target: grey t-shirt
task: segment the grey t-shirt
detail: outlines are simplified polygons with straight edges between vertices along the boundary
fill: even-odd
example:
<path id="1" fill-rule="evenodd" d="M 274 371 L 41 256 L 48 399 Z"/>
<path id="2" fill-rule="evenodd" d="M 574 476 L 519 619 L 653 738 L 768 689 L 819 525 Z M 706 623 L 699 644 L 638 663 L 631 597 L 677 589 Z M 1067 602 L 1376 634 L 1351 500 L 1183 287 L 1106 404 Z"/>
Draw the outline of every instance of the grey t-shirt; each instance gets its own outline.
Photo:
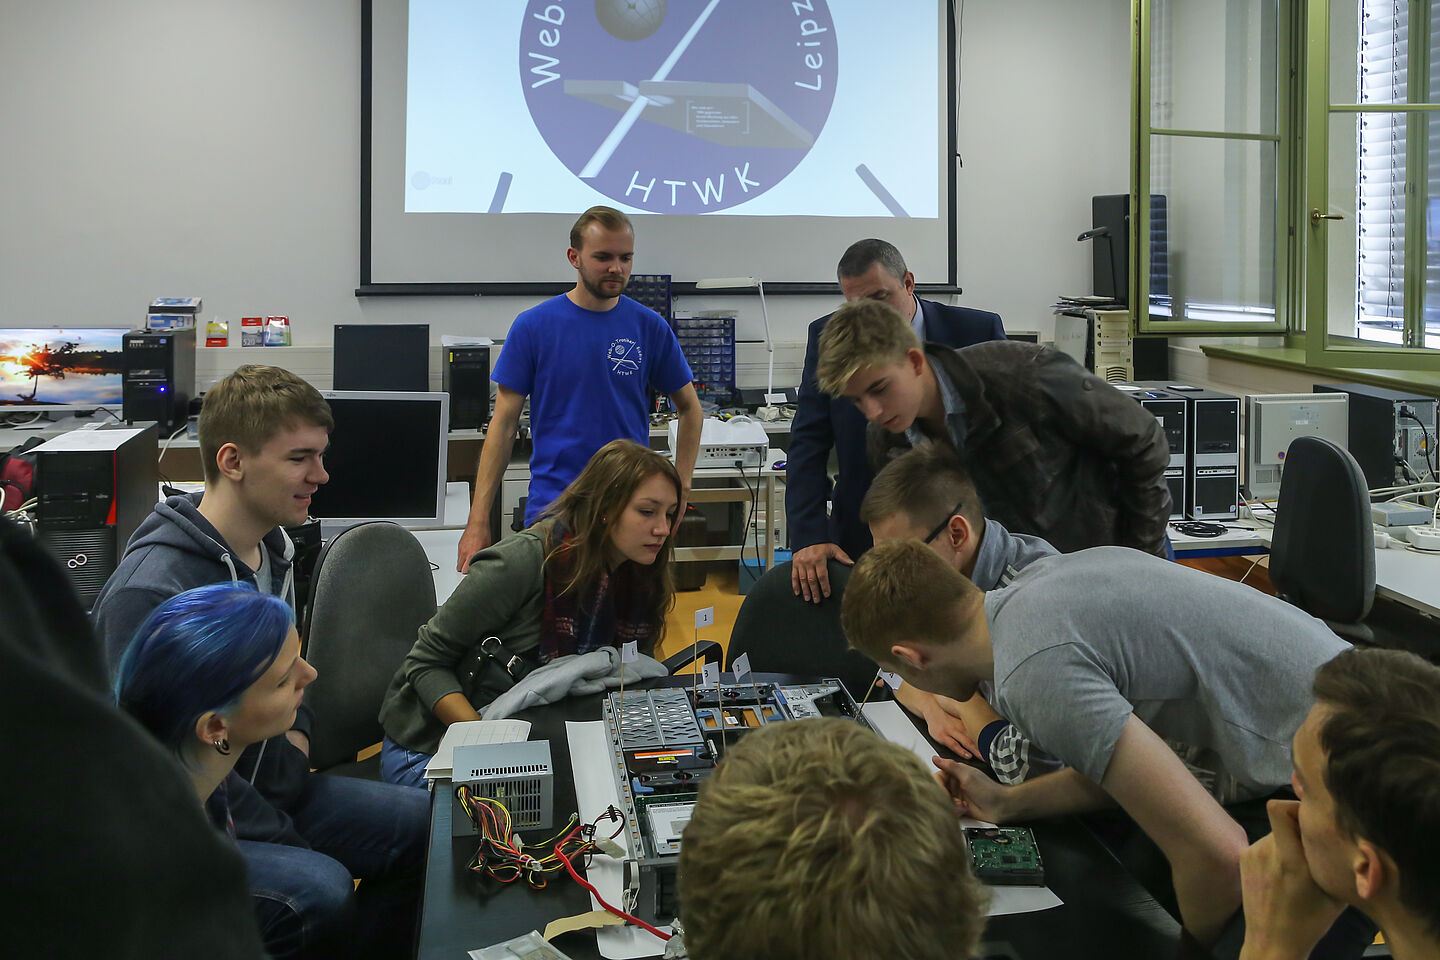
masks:
<path id="1" fill-rule="evenodd" d="M 1103 778 L 1124 724 L 1132 713 L 1163 738 L 1182 742 L 1206 754 L 1216 772 L 1233 779 L 1236 799 L 1267 794 L 1290 780 L 1290 741 L 1313 703 L 1311 685 L 1315 669 L 1348 647 L 1320 621 L 1286 603 L 1247 586 L 1127 548 L 1100 547 L 1032 562 L 1007 588 L 984 596 L 994 655 L 996 709 L 1037 744 L 1097 783 Z"/>

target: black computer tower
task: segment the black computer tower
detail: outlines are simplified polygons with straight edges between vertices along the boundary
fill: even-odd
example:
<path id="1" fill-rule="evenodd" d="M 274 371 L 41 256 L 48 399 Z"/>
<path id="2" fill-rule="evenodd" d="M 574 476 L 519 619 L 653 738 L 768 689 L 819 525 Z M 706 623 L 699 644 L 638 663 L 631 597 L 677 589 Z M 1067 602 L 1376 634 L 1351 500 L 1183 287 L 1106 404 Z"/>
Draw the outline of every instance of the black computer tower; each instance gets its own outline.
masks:
<path id="1" fill-rule="evenodd" d="M 425 392 L 430 391 L 429 368 L 429 324 L 335 324 L 333 330 L 333 390 Z"/>
<path id="2" fill-rule="evenodd" d="M 1400 482 L 1410 482 L 1409 476 L 1397 476 L 1397 460 L 1403 461 L 1412 473 L 1422 478 L 1439 465 L 1437 447 L 1437 398 L 1356 383 L 1314 384 L 1313 392 L 1338 392 L 1348 394 L 1348 449 L 1360 465 L 1370 489 L 1388 487 Z"/>
<path id="3" fill-rule="evenodd" d="M 1164 474 L 1172 497 L 1170 520 L 1184 519 L 1189 488 L 1187 464 L 1188 452 L 1188 403 L 1182 394 L 1166 390 L 1161 384 L 1137 382 L 1135 391 L 1125 391 L 1156 417 L 1165 432 L 1170 453 L 1170 460 Z"/>
<path id="4" fill-rule="evenodd" d="M 1186 515 L 1195 520 L 1237 519 L 1239 515 L 1240 439 L 1240 397 L 1208 390 L 1180 391 L 1189 403 L 1187 471 L 1189 486 Z"/>
<path id="5" fill-rule="evenodd" d="M 195 396 L 195 331 L 190 329 L 155 331 L 133 331 L 123 337 L 124 365 L 122 399 L 125 421 L 130 423 L 155 421 L 167 435 L 186 424 L 191 397 Z"/>
<path id="6" fill-rule="evenodd" d="M 1129 280 L 1130 194 L 1092 196 L 1092 228 L 1106 228 L 1106 233 L 1092 238 L 1092 281 L 1094 295 L 1109 297 L 1123 304 L 1129 301 Z M 1150 199 L 1150 297 L 1169 297 L 1168 242 L 1168 203 L 1165 195 L 1152 195 Z"/>
<path id="7" fill-rule="evenodd" d="M 114 570 L 132 534 L 158 501 L 158 429 L 153 423 L 136 432 L 122 428 L 76 431 L 61 435 L 36 448 L 37 531 L 40 542 L 61 564 L 84 605 L 89 609 Z"/>
<path id="8" fill-rule="evenodd" d="M 481 429 L 487 424 L 490 414 L 490 348 L 486 346 L 458 346 L 445 348 L 445 359 L 442 372 L 442 389 L 450 394 L 450 430 Z"/>

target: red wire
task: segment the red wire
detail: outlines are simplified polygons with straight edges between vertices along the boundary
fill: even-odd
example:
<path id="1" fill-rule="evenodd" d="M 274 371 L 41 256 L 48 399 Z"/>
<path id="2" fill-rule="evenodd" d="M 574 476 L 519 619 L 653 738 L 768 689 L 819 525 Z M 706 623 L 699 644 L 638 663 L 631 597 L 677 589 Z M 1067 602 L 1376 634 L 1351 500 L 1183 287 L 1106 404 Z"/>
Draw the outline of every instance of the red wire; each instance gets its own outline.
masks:
<path id="1" fill-rule="evenodd" d="M 605 910 L 631 923 L 644 929 L 665 941 L 671 940 L 672 935 L 665 933 L 648 923 L 609 904 L 594 886 L 581 877 L 575 870 L 570 860 L 559 847 L 576 834 L 573 830 L 555 849 L 555 853 L 561 860 L 571 877 L 579 884 L 591 893 Z"/>

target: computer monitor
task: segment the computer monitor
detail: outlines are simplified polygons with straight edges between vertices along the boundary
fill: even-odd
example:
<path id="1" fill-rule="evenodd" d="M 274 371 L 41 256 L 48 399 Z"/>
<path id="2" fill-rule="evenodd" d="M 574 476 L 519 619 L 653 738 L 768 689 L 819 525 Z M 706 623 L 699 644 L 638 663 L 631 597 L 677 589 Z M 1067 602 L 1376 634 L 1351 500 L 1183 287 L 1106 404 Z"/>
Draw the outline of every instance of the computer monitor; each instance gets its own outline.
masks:
<path id="1" fill-rule="evenodd" d="M 327 536 L 355 523 L 371 520 L 391 520 L 409 527 L 437 526 L 442 523 L 446 484 L 449 417 L 449 396 L 442 392 L 323 391 L 335 421 L 324 463 L 330 479 L 313 495 L 309 515 L 322 520 L 322 532 Z"/>
<path id="2" fill-rule="evenodd" d="M 132 328 L 0 328 L 0 414 L 23 411 L 59 412 L 66 411 L 89 411 L 103 406 L 119 417 L 122 409 L 124 370 L 123 336 Z"/>
<path id="3" fill-rule="evenodd" d="M 1246 491 L 1249 498 L 1260 500 L 1278 497 L 1285 456 L 1292 441 L 1299 436 L 1316 436 L 1346 447 L 1348 442 L 1348 395 L 1341 393 L 1251 395 L 1246 397 Z"/>
<path id="4" fill-rule="evenodd" d="M 429 370 L 429 324 L 335 324 L 333 330 L 333 390 L 428 391 L 430 387 Z"/>

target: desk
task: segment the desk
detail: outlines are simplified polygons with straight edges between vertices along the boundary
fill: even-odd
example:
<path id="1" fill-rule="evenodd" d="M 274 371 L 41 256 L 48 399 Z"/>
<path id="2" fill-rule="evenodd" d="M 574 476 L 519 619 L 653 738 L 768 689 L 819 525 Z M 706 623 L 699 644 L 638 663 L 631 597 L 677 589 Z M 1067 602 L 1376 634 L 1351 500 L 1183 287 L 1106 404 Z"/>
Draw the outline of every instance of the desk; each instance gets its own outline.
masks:
<path id="1" fill-rule="evenodd" d="M 1375 554 L 1375 591 L 1377 596 L 1392 600 L 1431 616 L 1440 617 L 1440 555 L 1425 554 L 1405 549 L 1376 549 Z M 1261 554 L 1269 552 L 1273 534 L 1273 523 L 1247 517 L 1224 523 L 1233 528 L 1223 535 L 1215 538 L 1188 537 L 1170 528 L 1169 532 L 1176 555 L 1184 558 Z"/>
<path id="2" fill-rule="evenodd" d="M 1160 960 L 1187 952 L 1178 925 L 1075 818 L 1067 818 L 1033 825 L 1046 866 L 1048 884 L 1065 905 L 1040 913 L 991 918 L 984 939 L 1012 944 L 1020 960 L 1038 960 L 1049 957 Z M 418 957 L 422 960 L 455 960 L 471 950 L 539 929 L 551 920 L 590 910 L 588 894 L 567 877 L 554 880 L 547 889 L 536 891 L 518 883 L 482 895 L 483 884 L 464 870 L 464 863 L 473 852 L 474 838 L 451 838 L 451 801 L 447 782 L 440 782 L 432 797 L 432 819 L 423 898 Z M 598 719 L 602 697 L 598 695 L 574 698 L 518 714 L 532 723 L 531 739 L 549 739 L 555 778 L 554 808 L 560 821 L 577 810 L 564 723 Z M 599 957 L 593 934 L 572 934 L 560 938 L 555 945 L 576 960 Z M 761 680 L 782 679 L 774 675 L 758 675 Z"/>

